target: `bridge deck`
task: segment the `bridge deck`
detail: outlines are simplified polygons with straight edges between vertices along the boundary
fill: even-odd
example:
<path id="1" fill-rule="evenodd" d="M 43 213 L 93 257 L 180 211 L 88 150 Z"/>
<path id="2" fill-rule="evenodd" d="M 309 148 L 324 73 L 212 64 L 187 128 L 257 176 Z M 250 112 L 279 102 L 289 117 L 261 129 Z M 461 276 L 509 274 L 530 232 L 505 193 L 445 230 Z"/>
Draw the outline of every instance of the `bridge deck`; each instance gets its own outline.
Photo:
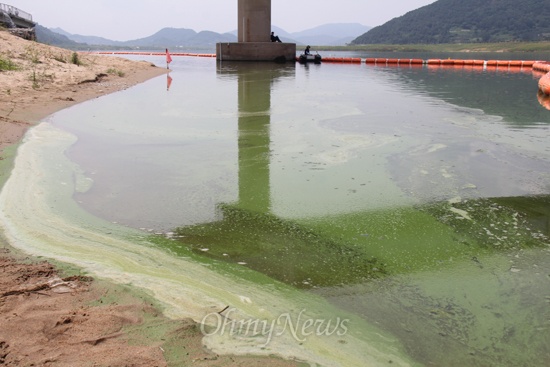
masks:
<path id="1" fill-rule="evenodd" d="M 37 25 L 33 20 L 32 15 L 13 6 L 6 4 L 0 3 L 0 13 L 4 15 L 4 17 L 0 17 L 0 22 L 2 22 L 2 19 L 8 16 L 16 27 L 21 28 L 31 28 Z"/>

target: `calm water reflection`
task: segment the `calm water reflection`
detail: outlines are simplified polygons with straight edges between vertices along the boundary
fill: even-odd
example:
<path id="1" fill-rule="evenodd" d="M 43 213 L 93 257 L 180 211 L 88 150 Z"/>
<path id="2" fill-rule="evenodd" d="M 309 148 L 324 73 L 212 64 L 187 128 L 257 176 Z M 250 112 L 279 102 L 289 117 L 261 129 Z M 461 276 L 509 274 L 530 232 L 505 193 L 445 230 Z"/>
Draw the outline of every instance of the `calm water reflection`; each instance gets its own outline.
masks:
<path id="1" fill-rule="evenodd" d="M 539 105 L 536 96 L 536 81 L 531 74 L 419 68 L 388 68 L 352 65 L 284 66 L 267 72 L 256 65 L 216 67 L 212 60 L 182 59 L 171 74 L 173 83 L 168 93 L 160 78 L 122 93 L 67 111 L 56 118 L 56 124 L 77 133 L 79 141 L 69 153 L 88 172 L 94 183 L 90 190 L 76 197 L 91 211 L 127 225 L 165 230 L 181 225 L 205 222 L 213 218 L 217 203 L 234 201 L 239 194 L 239 174 L 245 174 L 246 139 L 256 138 L 264 162 L 255 161 L 265 169 L 250 168 L 250 172 L 257 171 L 257 189 L 266 191 L 269 176 L 270 208 L 276 215 L 299 217 L 407 204 L 422 199 L 439 199 L 464 193 L 464 184 L 478 189 L 473 196 L 510 196 L 547 193 L 548 149 L 546 142 L 550 113 Z M 427 168 L 437 174 L 423 174 Z M 410 195 L 416 189 L 426 192 Z"/>
<path id="2" fill-rule="evenodd" d="M 211 60 L 186 58 L 174 60 L 170 90 L 162 77 L 131 89 L 56 114 L 54 123 L 78 136 L 78 141 L 67 153 L 90 181 L 74 197 L 89 212 L 124 225 L 160 231 L 176 231 L 182 236 L 171 251 L 177 253 L 182 244 L 208 256 L 248 266 L 271 277 L 321 296 L 396 335 L 411 356 L 422 365 L 455 366 L 494 366 L 543 365 L 550 357 L 550 330 L 547 295 L 550 291 L 549 217 L 550 171 L 550 113 L 537 101 L 537 80 L 530 71 L 507 71 L 325 64 L 319 65 L 217 64 Z"/>

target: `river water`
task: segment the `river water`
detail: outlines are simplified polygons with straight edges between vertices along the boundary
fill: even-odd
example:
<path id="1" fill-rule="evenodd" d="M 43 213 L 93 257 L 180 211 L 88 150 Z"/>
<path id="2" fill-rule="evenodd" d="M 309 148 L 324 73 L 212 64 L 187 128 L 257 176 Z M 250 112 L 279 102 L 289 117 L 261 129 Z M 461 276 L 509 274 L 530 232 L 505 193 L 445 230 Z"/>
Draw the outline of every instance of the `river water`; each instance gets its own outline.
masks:
<path id="1" fill-rule="evenodd" d="M 74 263 L 99 276 L 144 288 L 160 301 L 170 317 L 191 317 L 207 325 L 205 343 L 218 352 L 274 354 L 328 366 L 401 365 L 430 366 L 544 366 L 550 357 L 550 113 L 537 93 L 538 76 L 530 70 L 423 67 L 394 67 L 349 64 L 283 65 L 248 63 L 220 63 L 208 58 L 174 58 L 170 73 L 127 90 L 61 111 L 30 131 L 19 150 L 15 168 L 0 196 L 1 219 L 6 235 L 13 244 L 35 254 Z M 276 332 L 241 330 L 229 333 L 229 319 L 274 326 Z M 228 306 L 228 319 L 216 313 Z"/>

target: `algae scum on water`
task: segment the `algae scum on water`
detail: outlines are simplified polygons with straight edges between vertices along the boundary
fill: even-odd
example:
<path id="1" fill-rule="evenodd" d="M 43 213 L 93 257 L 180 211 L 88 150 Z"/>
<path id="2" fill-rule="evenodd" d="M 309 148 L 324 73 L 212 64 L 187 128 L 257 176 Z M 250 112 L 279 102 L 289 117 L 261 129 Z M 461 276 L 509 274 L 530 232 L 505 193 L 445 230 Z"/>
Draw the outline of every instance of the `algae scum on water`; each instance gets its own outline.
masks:
<path id="1" fill-rule="evenodd" d="M 511 251 L 548 246 L 550 207 L 549 196 L 539 197 L 482 199 L 440 203 L 408 208 L 399 208 L 375 212 L 352 213 L 332 217 L 296 220 L 285 220 L 268 213 L 259 213 L 225 204 L 219 206 L 220 220 L 212 223 L 178 228 L 176 239 L 197 253 L 216 259 L 241 264 L 297 287 L 310 288 L 352 284 L 371 279 L 421 270 L 432 270 L 456 260 L 469 259 L 476 262 L 477 257 L 496 252 Z"/>
<path id="2" fill-rule="evenodd" d="M 456 200 L 410 207 L 301 220 L 286 220 L 267 213 L 259 213 L 225 204 L 219 206 L 219 220 L 212 223 L 178 228 L 173 238 L 187 249 L 217 260 L 240 264 L 296 287 L 307 289 L 321 295 L 342 308 L 360 315 L 365 319 L 382 327 L 398 337 L 412 357 L 425 365 L 465 366 L 497 366 L 540 365 L 540 358 L 550 358 L 550 285 L 550 254 L 549 250 L 550 226 L 550 196 Z"/>
<path id="3" fill-rule="evenodd" d="M 110 222 L 152 233 L 171 233 L 167 236 L 154 236 L 152 249 L 123 241 L 117 262 L 125 263 L 116 279 L 133 279 L 181 312 L 191 309 L 217 312 L 227 306 L 241 312 L 246 319 L 307 311 L 309 315 L 351 319 L 347 344 L 322 336 L 310 344 L 298 344 L 293 340 L 245 351 L 299 356 L 322 365 L 378 365 L 459 366 L 540 366 L 550 359 L 550 305 L 549 194 L 550 151 L 548 147 L 550 116 L 539 104 L 533 91 L 536 85 L 531 74 L 484 71 L 326 64 L 311 66 L 240 63 L 211 63 L 197 58 L 173 64 L 171 91 L 161 79 L 79 107 L 79 113 L 57 114 L 56 123 L 79 138 L 64 152 L 79 168 L 82 185 L 71 198 L 89 213 Z M 228 339 L 215 343 L 215 334 L 208 345 L 232 351 Z M 72 179 L 52 179 L 53 194 L 59 192 L 59 181 L 69 185 Z M 37 198 L 30 194 L 24 205 L 14 204 L 13 209 L 33 205 Z M 83 258 L 109 262 L 94 251 Z M 18 182 L 38 180 L 31 171 Z M 34 226 L 51 222 L 48 204 L 45 219 Z M 47 192 L 38 181 L 36 192 Z"/>

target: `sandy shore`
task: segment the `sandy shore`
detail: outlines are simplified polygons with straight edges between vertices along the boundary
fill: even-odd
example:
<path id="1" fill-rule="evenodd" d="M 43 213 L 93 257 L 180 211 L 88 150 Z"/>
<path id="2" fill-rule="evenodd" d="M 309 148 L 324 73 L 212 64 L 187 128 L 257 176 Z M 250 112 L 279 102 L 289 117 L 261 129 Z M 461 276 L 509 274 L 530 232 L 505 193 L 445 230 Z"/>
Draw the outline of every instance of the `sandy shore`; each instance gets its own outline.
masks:
<path id="1" fill-rule="evenodd" d="M 167 320 L 151 299 L 135 290 L 82 276 L 79 270 L 62 265 L 57 267 L 48 262 L 33 258 L 12 248 L 0 238 L 0 365 L 11 366 L 192 366 L 297 366 L 295 362 L 269 358 L 218 356 L 204 348 L 199 328 L 192 320 Z M 12 150 L 5 149 L 20 142 L 28 128 L 55 112 L 75 104 L 127 88 L 156 76 L 166 73 L 166 69 L 156 67 L 148 62 L 138 62 L 116 57 L 81 54 L 76 55 L 71 51 L 23 40 L 0 30 L 0 63 L 12 63 L 17 70 L 0 71 L 0 158 L 2 162 L 0 176 L 4 179 L 8 176 L 13 156 Z"/>

